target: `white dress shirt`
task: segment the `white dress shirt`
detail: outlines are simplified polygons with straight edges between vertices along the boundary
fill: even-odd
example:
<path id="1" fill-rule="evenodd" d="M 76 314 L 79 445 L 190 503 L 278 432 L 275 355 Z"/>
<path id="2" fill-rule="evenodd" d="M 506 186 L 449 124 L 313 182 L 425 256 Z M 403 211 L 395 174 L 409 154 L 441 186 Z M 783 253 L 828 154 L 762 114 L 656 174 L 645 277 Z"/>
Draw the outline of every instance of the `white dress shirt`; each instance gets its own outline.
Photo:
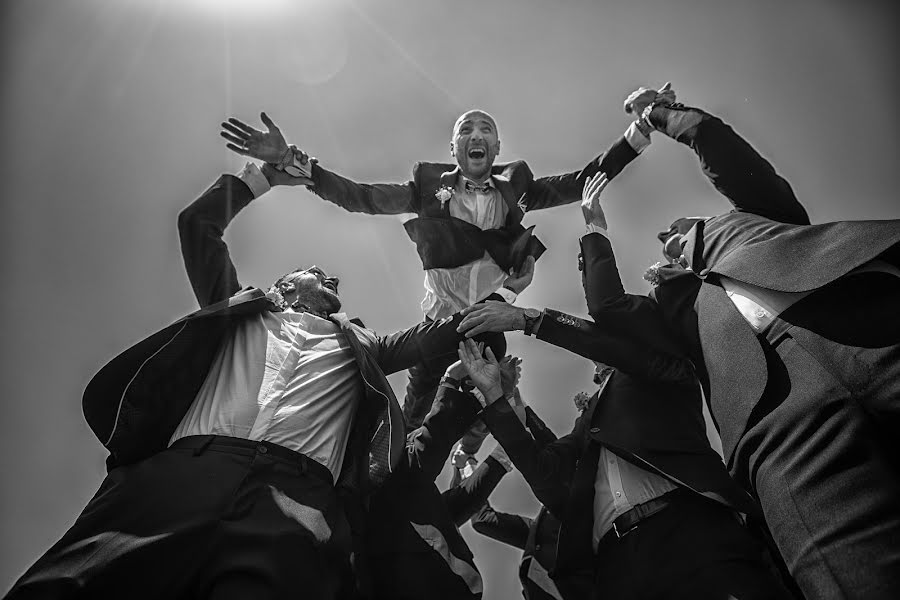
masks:
<path id="1" fill-rule="evenodd" d="M 426 317 L 435 320 L 450 316 L 466 307 L 470 306 L 495 292 L 506 292 L 502 287 L 507 275 L 486 251 L 482 257 L 459 267 L 426 269 L 424 284 L 426 293 L 421 305 Z M 452 216 L 477 226 L 483 230 L 501 227 L 505 221 L 508 210 L 505 202 L 490 178 L 486 183 L 490 188 L 486 191 L 466 191 L 465 183 L 467 178 L 460 176 L 449 203 L 449 211 Z"/>
<path id="2" fill-rule="evenodd" d="M 677 488 L 675 484 L 661 476 L 641 468 L 621 458 L 603 446 L 598 462 L 594 488 L 593 513 L 594 517 L 592 543 L 595 551 L 600 540 L 612 527 L 615 519 L 638 505 L 658 497 Z M 610 371 L 602 382 L 598 393 L 602 394 L 613 372 Z"/>
<path id="3" fill-rule="evenodd" d="M 310 314 L 286 311 L 279 313 L 264 312 L 241 320 L 221 343 L 207 376 L 195 399 L 171 438 L 170 443 L 185 436 L 214 434 L 275 443 L 303 454 L 327 467 L 337 481 L 357 407 L 363 390 L 359 369 L 343 333 L 337 324 Z M 249 163 L 239 176 L 255 192 L 264 193 L 268 186 L 258 169 Z"/>

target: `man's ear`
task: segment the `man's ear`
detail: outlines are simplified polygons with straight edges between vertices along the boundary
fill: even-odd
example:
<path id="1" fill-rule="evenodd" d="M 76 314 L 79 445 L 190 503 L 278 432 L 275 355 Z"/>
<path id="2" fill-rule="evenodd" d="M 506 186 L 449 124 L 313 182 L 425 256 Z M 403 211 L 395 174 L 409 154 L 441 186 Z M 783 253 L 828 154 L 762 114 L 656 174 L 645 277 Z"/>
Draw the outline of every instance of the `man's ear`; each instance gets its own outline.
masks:
<path id="1" fill-rule="evenodd" d="M 495 156 L 499 156 L 500 154 L 500 141 L 498 138 L 496 148 L 496 152 Z"/>
<path id="2" fill-rule="evenodd" d="M 453 157 L 455 157 L 455 146 L 453 141 L 451 141 L 450 144 L 450 155 Z"/>

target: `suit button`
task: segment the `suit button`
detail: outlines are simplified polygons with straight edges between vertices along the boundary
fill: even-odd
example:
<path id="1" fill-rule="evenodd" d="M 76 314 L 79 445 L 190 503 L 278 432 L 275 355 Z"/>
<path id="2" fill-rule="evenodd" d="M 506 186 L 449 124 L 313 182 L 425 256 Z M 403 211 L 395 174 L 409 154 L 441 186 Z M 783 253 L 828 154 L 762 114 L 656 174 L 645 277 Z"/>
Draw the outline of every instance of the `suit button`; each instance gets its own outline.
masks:
<path id="1" fill-rule="evenodd" d="M 266 454 L 268 450 L 267 447 L 261 444 L 259 446 L 258 444 L 257 451 L 261 454 Z"/>
<path id="2" fill-rule="evenodd" d="M 592 427 L 590 430 L 590 433 L 595 434 L 600 432 L 600 428 L 596 427 Z"/>

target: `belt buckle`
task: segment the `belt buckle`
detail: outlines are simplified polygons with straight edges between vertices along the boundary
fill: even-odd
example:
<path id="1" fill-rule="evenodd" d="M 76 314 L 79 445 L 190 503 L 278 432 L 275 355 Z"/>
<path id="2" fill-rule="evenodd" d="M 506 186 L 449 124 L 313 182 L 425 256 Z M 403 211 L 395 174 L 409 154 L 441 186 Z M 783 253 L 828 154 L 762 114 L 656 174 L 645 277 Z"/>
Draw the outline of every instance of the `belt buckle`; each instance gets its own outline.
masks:
<path id="1" fill-rule="evenodd" d="M 636 528 L 638 524 L 635 524 L 623 532 L 620 531 L 616 522 L 614 520 L 613 525 L 613 529 L 618 539 L 622 539 L 624 537 Z"/>

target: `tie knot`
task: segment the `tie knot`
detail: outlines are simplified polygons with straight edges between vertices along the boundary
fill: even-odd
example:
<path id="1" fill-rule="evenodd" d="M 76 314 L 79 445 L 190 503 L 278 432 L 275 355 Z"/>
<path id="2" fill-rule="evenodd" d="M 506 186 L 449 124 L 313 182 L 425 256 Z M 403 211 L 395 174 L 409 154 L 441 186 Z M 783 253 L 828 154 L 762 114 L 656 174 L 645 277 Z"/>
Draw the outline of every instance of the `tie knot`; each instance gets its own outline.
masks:
<path id="1" fill-rule="evenodd" d="M 475 192 L 486 193 L 490 190 L 491 186 L 487 183 L 481 184 L 477 184 L 471 181 L 467 180 L 465 182 L 465 190 L 470 193 Z"/>

